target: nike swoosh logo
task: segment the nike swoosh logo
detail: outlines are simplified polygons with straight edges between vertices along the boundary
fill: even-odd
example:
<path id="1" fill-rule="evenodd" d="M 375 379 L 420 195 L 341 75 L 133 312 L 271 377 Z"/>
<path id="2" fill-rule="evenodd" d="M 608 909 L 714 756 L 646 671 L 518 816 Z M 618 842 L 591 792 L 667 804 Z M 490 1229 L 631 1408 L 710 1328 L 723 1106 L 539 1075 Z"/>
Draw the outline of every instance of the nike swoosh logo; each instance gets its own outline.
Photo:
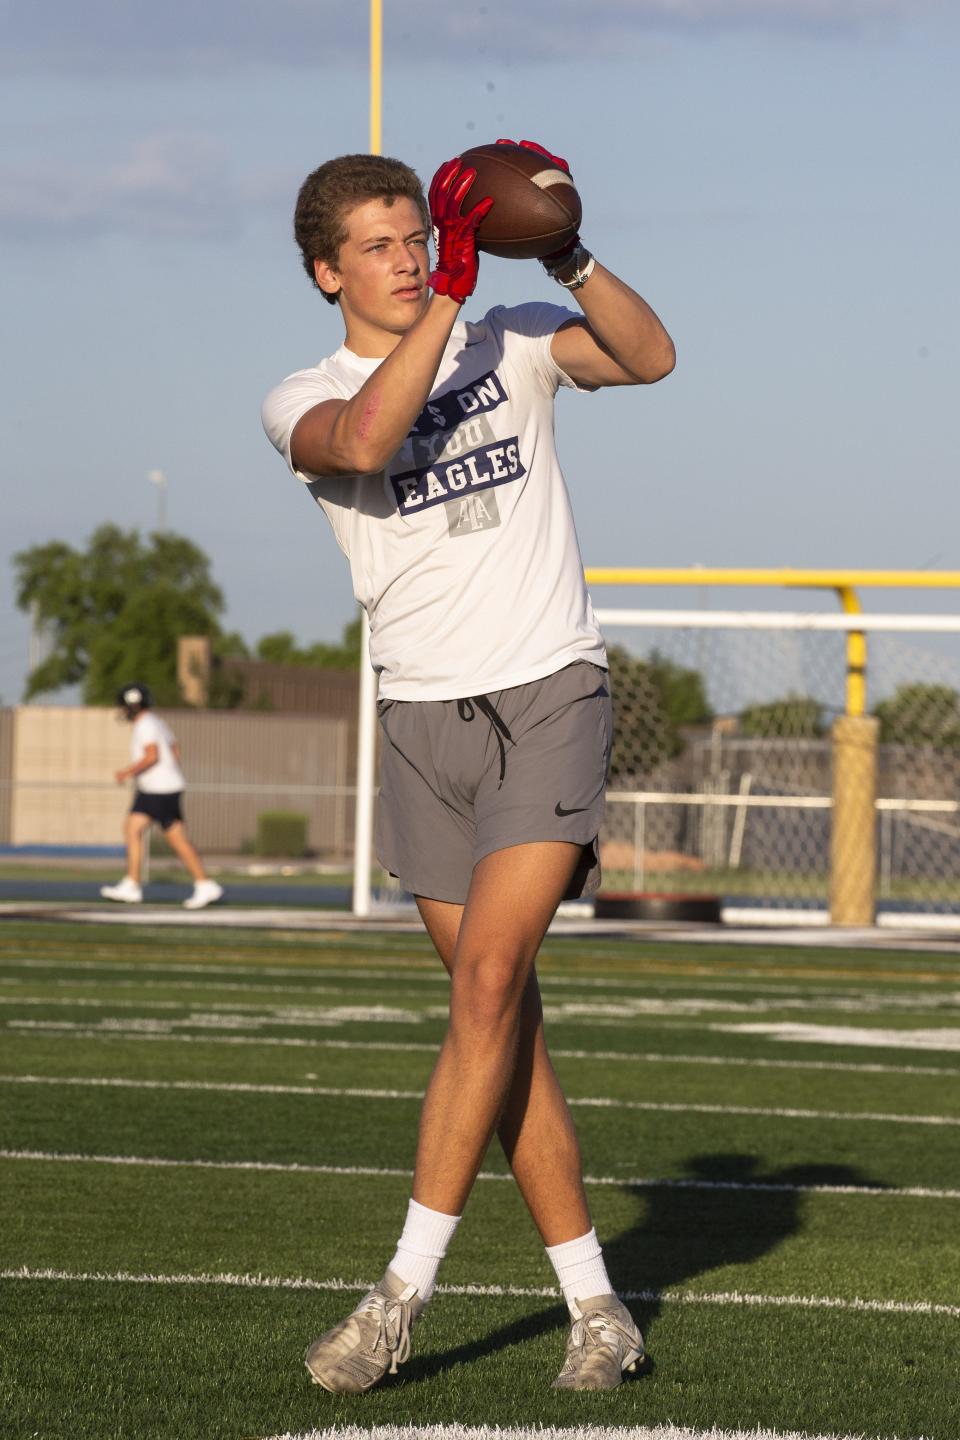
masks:
<path id="1" fill-rule="evenodd" d="M 555 815 L 561 818 L 586 811 L 589 807 L 574 807 L 569 809 L 562 807 L 558 801 L 555 807 Z"/>

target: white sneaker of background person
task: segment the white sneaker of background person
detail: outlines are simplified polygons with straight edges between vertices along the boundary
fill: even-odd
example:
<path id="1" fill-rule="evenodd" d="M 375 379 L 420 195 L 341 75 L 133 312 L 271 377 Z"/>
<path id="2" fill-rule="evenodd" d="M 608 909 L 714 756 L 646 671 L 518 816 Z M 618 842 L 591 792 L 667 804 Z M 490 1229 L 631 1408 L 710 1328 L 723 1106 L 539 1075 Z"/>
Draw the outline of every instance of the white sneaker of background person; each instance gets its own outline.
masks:
<path id="1" fill-rule="evenodd" d="M 190 910 L 201 909 L 221 899 L 224 893 L 223 888 L 215 881 L 208 878 L 195 882 L 193 892 L 183 903 L 183 908 Z"/>
<path id="2" fill-rule="evenodd" d="M 108 900 L 124 903 L 140 903 L 143 898 L 142 886 L 129 875 L 125 875 L 123 879 L 116 885 L 101 887 L 99 892 L 102 897 Z"/>

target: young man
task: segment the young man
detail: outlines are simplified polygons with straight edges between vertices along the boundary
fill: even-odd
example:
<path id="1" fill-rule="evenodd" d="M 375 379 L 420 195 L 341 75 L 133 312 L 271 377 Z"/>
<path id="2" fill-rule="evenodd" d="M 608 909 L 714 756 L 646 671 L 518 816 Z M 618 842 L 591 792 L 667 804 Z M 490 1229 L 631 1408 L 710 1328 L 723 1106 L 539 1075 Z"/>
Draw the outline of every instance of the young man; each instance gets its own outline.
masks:
<path id="1" fill-rule="evenodd" d="M 561 898 L 593 892 L 599 881 L 598 842 L 610 745 L 610 708 L 604 647 L 587 594 L 568 498 L 553 446 L 554 397 L 560 384 L 581 390 L 658 381 L 674 367 L 673 342 L 644 300 L 575 242 L 543 263 L 549 275 L 574 294 L 579 312 L 540 302 L 491 312 L 473 324 L 460 315 L 477 279 L 476 230 L 491 200 L 463 209 L 475 173 L 452 159 L 433 178 L 429 215 L 416 176 L 398 160 L 349 155 L 322 165 L 303 183 L 294 228 L 308 276 L 342 315 L 346 340 L 333 356 L 284 380 L 264 401 L 266 433 L 326 513 L 351 566 L 355 594 L 368 612 L 384 739 L 377 839 L 381 861 L 412 894 L 451 980 L 449 1024 L 422 1107 L 413 1189 L 405 1227 L 383 1278 L 348 1317 L 309 1348 L 305 1362 L 315 1381 L 331 1391 L 365 1391 L 409 1356 L 411 1327 L 434 1291 L 436 1273 L 495 1131 L 557 1273 L 573 1321 L 558 1388 L 612 1389 L 644 1354 L 640 1332 L 612 1290 L 587 1207 L 576 1134 L 545 1045 L 534 959 Z M 438 262 L 430 269 L 427 228 L 432 217 Z M 566 171 L 566 162 L 530 142 L 521 142 Z"/>
<path id="2" fill-rule="evenodd" d="M 125 824 L 125 838 L 127 853 L 127 873 L 117 885 L 101 887 L 101 895 L 106 899 L 122 903 L 139 903 L 142 899 L 141 875 L 144 833 L 151 823 L 159 824 L 171 846 L 194 880 L 193 893 L 183 902 L 186 909 L 201 909 L 221 898 L 224 892 L 218 883 L 208 878 L 202 863 L 186 832 L 183 822 L 181 803 L 185 782 L 180 763 L 180 752 L 174 736 L 164 721 L 152 713 L 150 691 L 145 685 L 129 684 L 118 693 L 118 703 L 127 722 L 131 724 L 131 764 L 115 773 L 118 785 L 136 780 L 134 800 Z"/>

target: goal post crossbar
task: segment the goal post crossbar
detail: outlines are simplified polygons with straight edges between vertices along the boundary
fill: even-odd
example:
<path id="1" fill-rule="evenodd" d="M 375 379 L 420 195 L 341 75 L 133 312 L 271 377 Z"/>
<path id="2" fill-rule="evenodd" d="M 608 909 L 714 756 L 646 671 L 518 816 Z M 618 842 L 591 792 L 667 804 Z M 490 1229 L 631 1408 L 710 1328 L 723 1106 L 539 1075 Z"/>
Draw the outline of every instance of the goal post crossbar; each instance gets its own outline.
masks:
<path id="1" fill-rule="evenodd" d="M 694 567 L 589 567 L 584 571 L 588 585 L 677 586 L 712 586 L 827 589 L 836 591 L 851 588 L 960 589 L 960 571 L 869 570 L 863 569 L 762 568 Z"/>
<path id="2" fill-rule="evenodd" d="M 587 568 L 585 574 L 588 585 L 713 586 L 833 589 L 844 613 L 858 616 L 863 612 L 857 589 L 869 588 L 926 589 L 960 589 L 960 571 L 920 571 L 845 569 L 746 568 L 693 566 L 689 567 L 614 568 Z M 866 714 L 866 677 L 867 649 L 866 630 L 861 626 L 847 629 L 846 714 L 851 717 L 860 717 Z"/>

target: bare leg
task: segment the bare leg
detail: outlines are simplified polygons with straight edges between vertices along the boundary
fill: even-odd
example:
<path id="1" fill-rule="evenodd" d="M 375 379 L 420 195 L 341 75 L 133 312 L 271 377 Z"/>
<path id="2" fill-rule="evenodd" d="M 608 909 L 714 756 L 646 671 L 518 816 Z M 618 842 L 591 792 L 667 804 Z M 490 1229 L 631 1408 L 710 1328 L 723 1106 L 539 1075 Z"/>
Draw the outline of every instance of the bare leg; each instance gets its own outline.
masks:
<path id="1" fill-rule="evenodd" d="M 592 1225 L 583 1185 L 580 1151 L 573 1120 L 547 1052 L 539 990 L 535 970 L 531 970 L 522 999 L 516 1066 L 496 1131 L 521 1193 L 545 1245 L 555 1245 L 587 1233 Z M 418 897 L 418 906 L 427 929 L 448 972 L 452 973 L 456 944 L 465 907 Z"/>
<path id="2" fill-rule="evenodd" d="M 450 1023 L 423 1106 L 413 1194 L 419 1203 L 447 1214 L 460 1214 L 493 1132 L 497 1128 L 521 1189 L 546 1244 L 557 1244 L 590 1230 L 574 1128 L 544 1045 L 539 994 L 533 969 L 535 954 L 578 860 L 579 848 L 562 842 L 516 846 L 484 858 L 476 868 L 464 909 L 421 900 L 421 912 L 452 976 Z"/>
<path id="3" fill-rule="evenodd" d="M 137 812 L 131 812 L 126 816 L 124 834 L 127 856 L 127 875 L 139 885 L 141 879 L 143 852 L 143 835 L 151 823 L 148 816 Z"/>
<path id="4" fill-rule="evenodd" d="M 188 836 L 182 822 L 178 821 L 168 827 L 164 833 L 171 847 L 195 881 L 201 881 L 207 878 L 206 872 L 198 854 Z"/>

